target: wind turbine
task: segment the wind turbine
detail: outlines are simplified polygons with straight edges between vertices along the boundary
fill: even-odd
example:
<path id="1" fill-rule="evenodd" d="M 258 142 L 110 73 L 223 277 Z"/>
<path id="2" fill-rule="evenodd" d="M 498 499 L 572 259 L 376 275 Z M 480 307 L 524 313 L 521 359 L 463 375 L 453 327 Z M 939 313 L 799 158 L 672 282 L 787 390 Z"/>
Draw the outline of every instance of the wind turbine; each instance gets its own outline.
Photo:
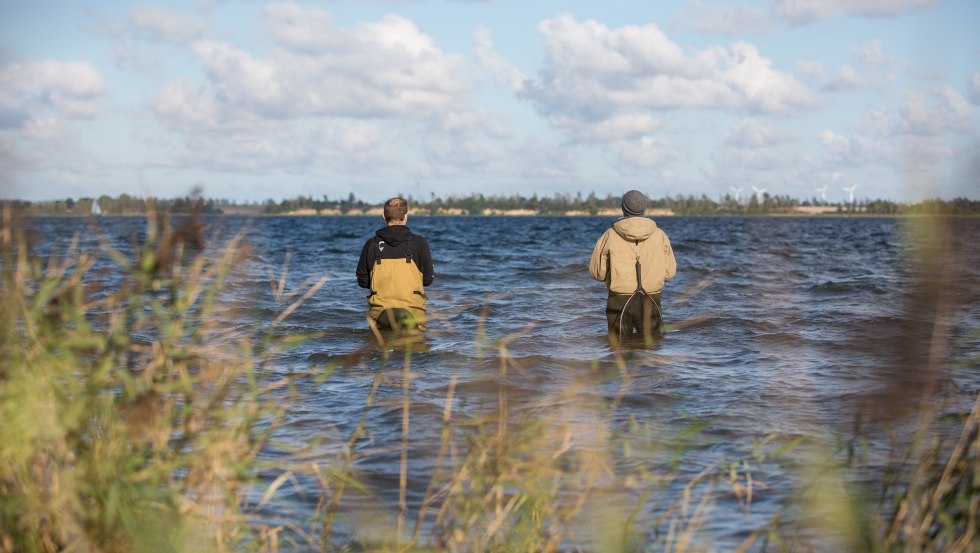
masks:
<path id="1" fill-rule="evenodd" d="M 755 192 L 755 194 L 757 202 L 761 203 L 762 201 L 762 194 L 768 189 L 762 188 L 757 188 L 757 187 L 753 185 L 752 187 Z"/>
<path id="2" fill-rule="evenodd" d="M 821 196 L 821 201 L 826 204 L 826 192 L 828 188 L 829 185 L 824 185 L 823 187 L 819 187 L 815 189 L 816 191 L 820 192 Z"/>
<path id="3" fill-rule="evenodd" d="M 849 203 L 852 204 L 854 203 L 854 192 L 856 188 L 857 185 L 853 185 L 850 187 L 842 187 L 843 190 L 849 193 Z"/>
<path id="4" fill-rule="evenodd" d="M 735 201 L 736 203 L 740 203 L 740 193 L 743 189 L 745 187 L 739 188 L 730 187 L 730 188 L 735 194 Z"/>

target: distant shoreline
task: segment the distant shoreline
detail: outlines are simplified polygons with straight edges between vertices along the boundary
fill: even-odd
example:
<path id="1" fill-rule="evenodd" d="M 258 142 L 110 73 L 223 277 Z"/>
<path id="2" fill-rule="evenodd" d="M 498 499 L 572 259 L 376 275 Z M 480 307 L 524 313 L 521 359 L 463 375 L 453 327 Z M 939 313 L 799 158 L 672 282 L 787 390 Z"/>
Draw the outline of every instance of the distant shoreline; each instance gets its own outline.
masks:
<path id="1" fill-rule="evenodd" d="M 820 218 L 910 218 L 933 217 L 954 217 L 969 218 L 980 217 L 980 214 L 908 213 L 893 213 L 889 214 L 858 212 L 839 212 L 835 209 L 824 211 L 805 211 L 800 209 L 790 212 L 738 213 L 700 213 L 678 214 L 668 209 L 647 210 L 646 216 L 652 218 L 692 217 L 709 218 L 743 217 L 756 218 L 770 217 L 781 218 L 805 218 L 809 217 Z M 410 212 L 412 218 L 439 217 L 503 217 L 518 218 L 541 217 L 621 217 L 621 210 L 601 211 L 595 214 L 583 212 L 572 212 L 545 214 L 523 210 L 508 211 L 498 210 L 487 210 L 481 214 L 457 213 L 447 212 L 431 213 L 424 211 Z M 309 213 L 305 210 L 277 213 L 264 213 L 260 211 L 238 211 L 203 214 L 208 217 L 256 217 L 263 218 L 286 217 L 318 217 L 333 218 L 356 217 L 382 217 L 381 208 L 364 211 L 341 213 Z M 34 218 L 114 218 L 145 217 L 147 213 L 124 213 L 122 214 L 32 214 L 27 216 Z M 189 216 L 186 212 L 169 212 L 173 216 Z"/>
<path id="2" fill-rule="evenodd" d="M 348 199 L 330 201 L 325 197 L 320 201 L 306 196 L 288 200 L 245 203 L 200 198 L 150 199 L 146 200 L 127 196 L 57 200 L 33 202 L 25 200 L 1 200 L 3 211 L 37 217 L 142 216 L 151 208 L 176 216 L 191 213 L 244 217 L 326 217 L 357 216 L 382 217 L 383 205 L 357 200 L 352 193 Z M 951 200 L 931 199 L 912 204 L 891 202 L 887 200 L 867 200 L 845 204 L 821 202 L 817 200 L 801 202 L 792 198 L 778 197 L 739 202 L 727 197 L 717 202 L 706 197 L 678 196 L 649 201 L 647 215 L 652 218 L 689 217 L 813 217 L 976 216 L 980 215 L 980 200 L 957 197 Z M 416 201 L 410 211 L 414 217 L 439 216 L 560 217 L 594 216 L 603 217 L 621 217 L 620 199 L 610 196 L 604 199 L 556 194 L 554 198 L 494 197 L 473 196 L 468 198 L 451 197 L 447 200 Z"/>

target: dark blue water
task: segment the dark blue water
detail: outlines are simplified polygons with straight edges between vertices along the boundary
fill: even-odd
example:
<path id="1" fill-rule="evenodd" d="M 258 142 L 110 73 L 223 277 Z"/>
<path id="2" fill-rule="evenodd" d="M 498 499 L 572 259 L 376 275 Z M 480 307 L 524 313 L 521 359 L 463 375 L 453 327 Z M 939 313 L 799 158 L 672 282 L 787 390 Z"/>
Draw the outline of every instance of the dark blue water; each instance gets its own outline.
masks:
<path id="1" fill-rule="evenodd" d="M 939 227 L 922 220 L 859 218 L 664 218 L 657 221 L 671 239 L 678 262 L 677 276 L 663 290 L 663 307 L 670 332 L 656 345 L 626 350 L 621 365 L 605 334 L 604 287 L 589 277 L 586 266 L 595 241 L 612 220 L 599 217 L 412 217 L 409 226 L 430 241 L 437 278 L 428 289 L 430 320 L 424 346 L 411 352 L 412 429 L 410 443 L 409 506 L 417 505 L 430 476 L 440 443 L 441 417 L 451 379 L 455 379 L 453 413 L 460 421 L 493 411 L 503 386 L 513 419 L 561 420 L 578 431 L 571 441 L 578 447 L 592 447 L 597 437 L 639 427 L 664 438 L 697 428 L 662 495 L 675 495 L 701 471 L 752 457 L 754 444 L 768 436 L 777 444 L 802 436 L 829 458 L 840 452 L 829 446 L 853 430 L 858 412 L 883 430 L 904 424 L 902 409 L 916 401 L 915 391 L 939 378 L 954 397 L 970 402 L 980 388 L 974 355 L 980 350 L 980 218 L 948 219 Z M 379 348 L 365 321 L 366 292 L 356 286 L 354 272 L 361 246 L 380 224 L 379 217 L 285 217 L 253 219 L 210 219 L 209 243 L 217 246 L 244 229 L 252 251 L 249 261 L 233 275 L 226 299 L 228 325 L 244 334 L 271 321 L 294 300 L 275 302 L 271 285 L 284 274 L 285 293 L 300 291 L 324 276 L 328 282 L 281 324 L 281 332 L 320 333 L 319 337 L 285 353 L 274 369 L 282 373 L 327 366 L 336 372 L 321 386 L 304 379 L 277 439 L 294 445 L 324 439 L 308 460 L 330 464 L 360 417 L 376 372 L 401 370 L 405 351 Z M 401 430 L 401 386 L 396 381 L 381 385 L 360 451 L 356 467 L 371 493 L 349 493 L 340 527 L 351 536 L 369 540 L 375 525 L 390 529 L 397 507 Z M 734 496 L 721 493 L 698 538 L 713 548 L 730 549 L 772 517 L 799 486 L 814 448 L 803 455 L 753 464 L 753 479 L 762 482 L 748 508 Z M 654 438 L 630 455 L 611 455 L 609 472 L 621 475 L 664 468 L 673 452 Z M 301 525 L 315 509 L 318 491 L 284 486 L 270 516 Z M 106 218 L 99 221 L 108 238 L 124 250 L 143 227 L 142 219 Z M 77 219 L 43 219 L 36 222 L 47 248 L 59 249 L 80 223 Z M 651 542 L 657 539 L 655 520 L 669 503 L 650 499 L 636 524 Z M 628 486 L 611 483 L 609 492 L 594 500 L 597 510 L 640 497 Z"/>

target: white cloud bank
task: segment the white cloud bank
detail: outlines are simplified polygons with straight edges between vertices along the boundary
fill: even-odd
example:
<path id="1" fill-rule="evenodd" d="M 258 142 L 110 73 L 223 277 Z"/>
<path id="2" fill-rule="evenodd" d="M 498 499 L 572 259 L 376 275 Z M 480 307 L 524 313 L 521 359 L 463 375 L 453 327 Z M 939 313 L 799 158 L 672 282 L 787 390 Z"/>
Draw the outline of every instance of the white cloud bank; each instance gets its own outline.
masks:
<path id="1" fill-rule="evenodd" d="M 42 61 L 16 61 L 0 68 L 0 128 L 22 127 L 39 118 L 46 117 L 78 119 L 94 117 L 97 113 L 97 100 L 106 93 L 106 85 L 100 73 L 89 62 L 77 61 L 46 60 Z"/>
<path id="2" fill-rule="evenodd" d="M 680 19 L 682 25 L 690 31 L 705 34 L 735 36 L 751 33 L 769 33 L 772 29 L 772 25 L 768 14 L 762 9 L 750 6 L 732 5 L 706 4 L 700 0 L 692 0 L 681 14 Z"/>
<path id="3" fill-rule="evenodd" d="M 359 117 L 428 117 L 453 109 L 461 103 L 470 86 L 463 78 L 464 60 L 460 55 L 444 53 L 410 21 L 394 14 L 376 22 L 361 23 L 352 31 L 334 25 L 326 14 L 318 9 L 289 4 L 271 4 L 265 9 L 266 25 L 277 46 L 269 59 L 257 59 L 231 45 L 214 41 L 195 42 L 193 50 L 210 80 L 210 90 L 223 101 L 268 117 L 299 117 L 340 115 Z"/>
<path id="4" fill-rule="evenodd" d="M 817 20 L 845 16 L 876 17 L 889 17 L 898 15 L 936 4 L 939 0 L 769 0 L 775 14 L 781 18 L 795 24 L 811 22 Z"/>
<path id="5" fill-rule="evenodd" d="M 15 185 L 14 175 L 23 170 L 60 172 L 69 178 L 74 178 L 73 173 L 96 170 L 88 154 L 74 121 L 91 119 L 99 115 L 98 102 L 108 91 L 102 76 L 90 63 L 83 61 L 44 60 L 40 61 L 15 61 L 0 68 L 0 170 L 0 180 L 4 186 Z"/>
<path id="6" fill-rule="evenodd" d="M 970 101 L 975 104 L 980 105 L 980 72 L 975 72 L 970 75 L 967 87 Z"/>
<path id="7" fill-rule="evenodd" d="M 167 84 L 151 105 L 162 126 L 181 135 L 188 146 L 181 158 L 216 168 L 232 168 L 243 162 L 246 168 L 296 170 L 324 163 L 339 171 L 380 170 L 421 149 L 431 165 L 413 169 L 418 172 L 451 171 L 450 165 L 470 166 L 487 163 L 495 154 L 483 138 L 496 132 L 471 106 L 472 85 L 467 79 L 465 58 L 457 54 L 444 52 L 410 20 L 393 14 L 348 28 L 335 24 L 327 13 L 318 8 L 290 3 L 271 3 L 264 10 L 263 23 L 274 45 L 268 56 L 260 58 L 222 41 L 202 40 L 194 42 L 191 49 L 208 80 L 204 84 L 181 79 Z"/>
<path id="8" fill-rule="evenodd" d="M 654 133 L 662 126 L 660 114 L 689 109 L 742 112 L 765 114 L 788 114 L 817 107 L 817 100 L 807 87 L 788 74 L 776 70 L 754 45 L 741 42 L 689 52 L 674 42 L 656 25 L 628 25 L 614 29 L 593 20 L 580 21 L 567 13 L 539 23 L 538 29 L 545 42 L 545 65 L 534 79 L 522 76 L 495 55 L 488 32 L 479 33 L 478 56 L 487 70 L 496 75 L 498 83 L 509 83 L 515 95 L 531 102 L 539 113 L 572 143 L 598 144 L 605 147 L 621 169 L 646 169 L 663 166 L 679 157 L 675 147 L 665 138 Z"/>
<path id="9" fill-rule="evenodd" d="M 873 39 L 854 50 L 854 55 L 857 60 L 866 65 L 874 66 L 883 65 L 889 62 L 888 57 L 884 54 L 882 43 L 879 39 Z"/>
<path id="10" fill-rule="evenodd" d="M 163 7 L 145 5 L 132 8 L 128 16 L 128 26 L 134 36 L 156 42 L 182 44 L 203 37 L 207 29 L 207 24 L 200 20 Z"/>
<path id="11" fill-rule="evenodd" d="M 920 171 L 934 169 L 970 152 L 965 145 L 950 138 L 972 132 L 974 110 L 960 93 L 948 87 L 937 89 L 930 97 L 914 93 L 907 94 L 903 105 L 894 112 L 872 110 L 850 137 L 828 129 L 820 132 L 820 139 L 826 150 L 828 163 L 837 166 L 855 166 L 865 164 L 885 165 L 904 170 Z"/>
<path id="12" fill-rule="evenodd" d="M 576 118 L 594 121 L 604 119 L 621 110 L 666 110 L 686 108 L 707 109 L 734 109 L 768 113 L 780 113 L 815 107 L 816 102 L 809 90 L 790 75 L 773 69 L 771 61 L 762 56 L 754 45 L 737 41 L 729 47 L 713 47 L 689 53 L 672 41 L 655 25 L 609 27 L 592 20 L 581 22 L 566 13 L 540 23 L 539 29 L 545 40 L 546 62 L 538 81 L 532 82 L 524 94 L 536 104 L 542 113 L 572 115 Z"/>

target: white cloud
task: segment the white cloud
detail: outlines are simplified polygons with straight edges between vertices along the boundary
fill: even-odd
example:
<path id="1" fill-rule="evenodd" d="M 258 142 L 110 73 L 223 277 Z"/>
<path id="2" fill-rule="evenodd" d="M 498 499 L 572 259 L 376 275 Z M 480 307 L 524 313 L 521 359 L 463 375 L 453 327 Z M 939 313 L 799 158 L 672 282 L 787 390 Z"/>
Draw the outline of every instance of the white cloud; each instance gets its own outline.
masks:
<path id="1" fill-rule="evenodd" d="M 773 126 L 757 118 L 742 118 L 729 131 L 723 141 L 724 145 L 740 148 L 765 148 L 785 143 L 793 138 L 784 130 Z"/>
<path id="2" fill-rule="evenodd" d="M 445 134 L 441 133 L 429 133 L 425 138 L 423 146 L 425 154 L 424 174 L 428 176 L 458 176 L 462 174 L 473 174 L 469 172 L 475 170 L 482 172 L 490 169 L 490 164 L 500 157 L 491 143 L 474 133 Z"/>
<path id="3" fill-rule="evenodd" d="M 520 92 L 524 87 L 525 76 L 517 69 L 498 55 L 492 44 L 492 35 L 487 28 L 481 26 L 474 32 L 475 53 L 478 63 L 493 75 L 498 85 L 515 92 Z"/>
<path id="4" fill-rule="evenodd" d="M 99 114 L 98 101 L 108 91 L 101 75 L 89 62 L 76 61 L 44 60 L 40 61 L 16 61 L 0 68 L 0 164 L 3 181 L 17 186 L 25 172 L 49 174 L 62 181 L 77 179 L 80 174 L 92 175 L 101 172 L 101 163 L 88 151 L 75 120 L 88 120 Z"/>
<path id="5" fill-rule="evenodd" d="M 793 166 L 795 159 L 789 156 L 784 152 L 773 149 L 741 148 L 722 148 L 717 153 L 720 166 L 724 168 L 724 175 L 729 178 L 733 175 L 738 174 L 744 175 L 754 171 L 754 176 L 748 180 L 752 182 L 757 182 L 761 180 L 758 175 L 763 172 L 772 174 L 781 172 Z"/>
<path id="6" fill-rule="evenodd" d="M 667 110 L 679 108 L 734 109 L 764 112 L 786 112 L 813 107 L 816 103 L 808 90 L 791 76 L 773 69 L 769 60 L 761 56 L 754 45 L 738 41 L 728 48 L 714 47 L 689 55 L 654 25 L 636 26 L 630 25 L 613 29 L 594 21 L 580 22 L 567 13 L 539 24 L 539 30 L 544 35 L 546 46 L 546 66 L 540 73 L 539 82 L 530 82 L 524 95 L 534 101 L 539 110 L 549 115 L 560 114 L 585 121 L 600 121 L 620 111 Z"/>
<path id="7" fill-rule="evenodd" d="M 966 149 L 951 142 L 923 136 L 906 136 L 899 144 L 898 165 L 903 168 L 913 170 L 934 170 L 945 165 L 968 151 Z"/>
<path id="8" fill-rule="evenodd" d="M 794 166 L 796 159 L 785 146 L 796 140 L 791 133 L 761 118 L 755 117 L 743 117 L 736 121 L 722 137 L 714 152 L 712 162 L 701 166 L 702 172 L 713 181 L 720 184 L 732 182 L 748 182 L 755 183 L 764 182 L 785 172 Z"/>
<path id="9" fill-rule="evenodd" d="M 85 146 L 83 135 L 71 121 L 63 118 L 41 116 L 33 118 L 13 133 L 0 134 L 0 165 L 5 173 L 4 177 L 14 185 L 22 182 L 24 173 L 36 174 L 45 173 L 56 175 L 57 179 L 65 182 L 91 176 L 104 174 L 104 165 Z M 34 182 L 22 183 L 30 187 L 36 186 Z"/>
<path id="10" fill-rule="evenodd" d="M 968 95 L 972 103 L 980 105 L 980 72 L 975 72 L 969 77 L 968 88 Z"/>
<path id="11" fill-rule="evenodd" d="M 97 114 L 97 99 L 106 93 L 106 86 L 100 73 L 90 63 L 83 61 L 44 60 L 40 61 L 16 61 L 0 68 L 0 128 L 21 127 L 37 117 L 48 116 L 75 118 L 91 118 Z"/>
<path id="12" fill-rule="evenodd" d="M 945 87 L 935 92 L 931 104 L 924 95 L 914 94 L 909 94 L 900 112 L 901 116 L 901 130 L 908 134 L 930 136 L 934 136 L 949 132 L 967 132 L 972 129 L 973 111 L 968 102 L 957 92 L 949 87 Z"/>
<path id="13" fill-rule="evenodd" d="M 826 129 L 819 133 L 819 140 L 830 153 L 839 159 L 847 156 L 851 149 L 851 141 L 845 136 L 835 133 L 832 130 Z"/>
<path id="14" fill-rule="evenodd" d="M 826 130 L 820 134 L 820 139 L 828 154 L 827 162 L 832 166 L 844 164 L 853 165 L 876 164 L 907 170 L 925 170 L 948 164 L 970 150 L 954 138 L 958 135 L 972 131 L 973 110 L 964 98 L 953 89 L 946 87 L 936 91 L 931 99 L 919 94 L 909 94 L 901 107 L 895 113 L 877 109 L 869 112 L 864 121 L 850 137 Z"/>
<path id="15" fill-rule="evenodd" d="M 322 125 L 313 136 L 316 146 L 315 154 L 317 159 L 325 161 L 331 166 L 344 173 L 356 173 L 376 170 L 377 166 L 395 166 L 401 162 L 401 155 L 396 147 L 385 141 L 385 129 L 371 121 L 331 121 Z"/>
<path id="16" fill-rule="evenodd" d="M 225 110 L 215 94 L 205 87 L 182 81 L 170 83 L 163 88 L 154 101 L 151 107 L 163 125 L 179 132 L 193 133 L 199 130 L 210 132 L 218 131 L 224 126 L 234 126 L 244 123 L 242 118 L 231 117 L 232 113 Z"/>
<path id="17" fill-rule="evenodd" d="M 802 61 L 796 61 L 797 71 L 803 79 L 809 82 L 814 82 L 822 80 L 824 77 L 824 67 L 821 62 L 809 61 Z"/>
<path id="18" fill-rule="evenodd" d="M 315 166 L 337 171 L 363 170 L 386 171 L 416 155 L 429 159 L 429 173 L 452 172 L 452 163 L 469 168 L 485 166 L 498 154 L 490 143 L 504 132 L 472 109 L 464 57 L 442 51 L 413 22 L 393 14 L 348 28 L 336 25 L 324 10 L 292 3 L 274 3 L 264 7 L 264 26 L 274 43 L 268 56 L 258 57 L 234 45 L 216 40 L 199 40 L 191 47 L 207 78 L 206 84 L 177 80 L 164 86 L 151 106 L 163 127 L 181 135 L 187 147 L 180 162 L 200 166 L 232 169 L 239 162 L 246 168 L 294 170 Z"/>
<path id="19" fill-rule="evenodd" d="M 497 162 L 507 159 L 513 159 L 517 156 L 505 155 L 501 149 L 509 137 L 509 130 L 498 123 L 488 120 L 484 115 L 473 110 L 444 113 L 440 120 L 426 129 L 421 150 L 426 161 L 420 165 L 420 171 L 427 176 L 457 176 L 492 173 L 500 170 Z"/>
<path id="20" fill-rule="evenodd" d="M 553 127 L 558 128 L 573 142 L 580 143 L 598 143 L 634 139 L 650 133 L 661 127 L 662 123 L 659 118 L 650 113 L 641 111 L 635 112 L 622 111 L 598 122 L 587 122 L 562 114 L 557 114 L 548 118 L 549 122 Z"/>
<path id="21" fill-rule="evenodd" d="M 828 77 L 824 66 L 821 62 L 801 60 L 796 62 L 797 72 L 802 79 L 814 86 L 819 86 L 822 90 L 830 92 L 852 91 L 864 88 L 872 88 L 884 91 L 893 80 L 891 72 L 891 60 L 884 54 L 880 40 L 873 39 L 853 50 L 852 55 L 855 61 L 863 66 L 859 70 L 849 66 L 843 66 Z"/>
<path id="22" fill-rule="evenodd" d="M 620 164 L 620 168 L 641 168 L 646 169 L 660 167 L 679 156 L 667 141 L 650 136 L 642 136 L 637 139 L 617 141 L 611 144 L 611 149 Z"/>
<path id="23" fill-rule="evenodd" d="M 878 39 L 872 39 L 854 51 L 855 58 L 862 63 L 868 65 L 882 65 L 888 62 L 888 59 L 885 55 L 882 49 L 882 42 Z"/>
<path id="24" fill-rule="evenodd" d="M 842 66 L 828 78 L 822 63 L 814 61 L 796 61 L 797 71 L 803 79 L 825 91 L 832 92 L 851 91 L 863 88 L 871 88 L 884 91 L 893 80 L 891 68 L 892 62 L 883 52 L 881 40 L 873 39 L 852 50 L 852 58 L 862 66 L 859 70 L 849 66 Z"/>
<path id="25" fill-rule="evenodd" d="M 939 0 L 769 0 L 776 15 L 792 23 L 805 23 L 821 19 L 845 16 L 876 17 L 889 17 L 912 11 L 935 4 Z"/>
<path id="26" fill-rule="evenodd" d="M 790 113 L 815 107 L 816 101 L 807 87 L 788 74 L 775 70 L 770 60 L 763 57 L 755 46 L 744 42 L 687 52 L 672 41 L 655 25 L 608 27 L 596 21 L 579 21 L 569 14 L 563 14 L 538 24 L 545 41 L 545 65 L 536 78 L 525 80 L 517 96 L 529 99 L 551 126 L 564 134 L 571 143 L 589 143 L 604 146 L 622 169 L 660 167 L 679 157 L 671 145 L 653 133 L 661 127 L 660 113 L 686 108 L 761 113 Z"/>
<path id="27" fill-rule="evenodd" d="M 247 53 L 228 44 L 211 41 L 199 41 L 193 45 L 193 50 L 201 63 L 213 86 L 210 90 L 214 93 L 215 101 L 225 101 L 232 105 L 251 111 L 267 115 L 280 114 L 296 109 L 301 109 L 294 100 L 286 95 L 297 91 L 302 99 L 304 90 L 294 91 L 287 81 L 288 77 L 281 74 L 280 67 L 270 61 L 254 59 Z"/>
<path id="28" fill-rule="evenodd" d="M 255 171 L 285 170 L 300 171 L 322 162 L 343 173 L 392 165 L 399 157 L 393 148 L 385 144 L 383 131 L 379 126 L 368 121 L 331 118 L 316 122 L 265 117 L 220 101 L 209 88 L 178 81 L 167 86 L 156 99 L 153 108 L 163 127 L 182 136 L 183 147 L 173 152 L 166 152 L 157 163 L 164 166 L 187 166 L 223 170 L 245 169 Z"/>
<path id="29" fill-rule="evenodd" d="M 684 27 L 694 32 L 700 33 L 733 36 L 741 36 L 747 33 L 768 33 L 771 29 L 771 25 L 768 15 L 762 10 L 754 7 L 744 6 L 731 6 L 705 3 L 700 0 L 692 0 L 681 14 L 681 22 Z"/>
<path id="30" fill-rule="evenodd" d="M 122 70 L 135 73 L 152 78 L 161 73 L 162 59 L 155 50 L 144 45 L 130 41 L 118 40 L 111 45 L 110 52 L 115 65 Z"/>
<path id="31" fill-rule="evenodd" d="M 276 43 L 292 52 L 316 55 L 324 52 L 344 49 L 344 42 L 353 38 L 350 33 L 334 24 L 327 12 L 312 6 L 303 6 L 288 2 L 269 3 L 264 10 L 265 27 Z"/>
<path id="32" fill-rule="evenodd" d="M 815 107 L 816 103 L 805 86 L 795 80 L 791 75 L 773 70 L 769 60 L 761 56 L 754 45 L 739 42 L 732 45 L 730 51 L 718 50 L 706 56 L 706 60 L 718 61 L 719 65 L 713 66 L 713 72 L 717 80 L 726 84 L 733 93 L 738 107 L 754 111 L 773 113 L 788 112 Z M 720 53 L 720 57 L 715 56 Z"/>
<path id="33" fill-rule="evenodd" d="M 651 72 L 660 73 L 674 73 L 684 71 L 686 56 L 680 47 L 669 40 L 665 34 L 654 25 L 639 26 L 628 25 L 618 29 L 611 29 L 596 21 L 579 22 L 570 14 L 562 14 L 553 19 L 544 21 L 537 27 L 545 39 L 549 64 L 555 69 L 567 69 L 583 72 L 611 75 L 626 75 Z"/>
<path id="34" fill-rule="evenodd" d="M 183 15 L 175 11 L 163 7 L 146 5 L 132 8 L 129 12 L 128 19 L 129 28 L 136 37 L 158 42 L 182 44 L 203 37 L 207 27 L 203 21 Z"/>
<path id="35" fill-rule="evenodd" d="M 856 90 L 860 88 L 862 84 L 861 76 L 853 68 L 845 66 L 839 70 L 829 82 L 825 84 L 824 89 L 832 92 Z"/>
<path id="36" fill-rule="evenodd" d="M 536 179 L 560 179 L 563 185 L 570 181 L 580 177 L 579 166 L 580 159 L 568 148 L 556 147 L 533 140 L 529 140 L 521 144 L 516 148 L 515 157 L 519 166 L 519 176 Z"/>
<path id="37" fill-rule="evenodd" d="M 394 116 L 416 118 L 435 117 L 465 102 L 471 85 L 465 80 L 463 59 L 460 55 L 443 53 L 412 22 L 391 14 L 380 21 L 360 24 L 352 31 L 332 25 L 327 14 L 316 9 L 289 4 L 272 4 L 266 8 L 267 26 L 277 45 L 271 57 L 261 60 L 229 44 L 215 41 L 200 41 L 194 44 L 194 51 L 210 80 L 209 90 L 222 101 L 263 116 L 283 118 L 329 116 L 390 117 Z"/>

